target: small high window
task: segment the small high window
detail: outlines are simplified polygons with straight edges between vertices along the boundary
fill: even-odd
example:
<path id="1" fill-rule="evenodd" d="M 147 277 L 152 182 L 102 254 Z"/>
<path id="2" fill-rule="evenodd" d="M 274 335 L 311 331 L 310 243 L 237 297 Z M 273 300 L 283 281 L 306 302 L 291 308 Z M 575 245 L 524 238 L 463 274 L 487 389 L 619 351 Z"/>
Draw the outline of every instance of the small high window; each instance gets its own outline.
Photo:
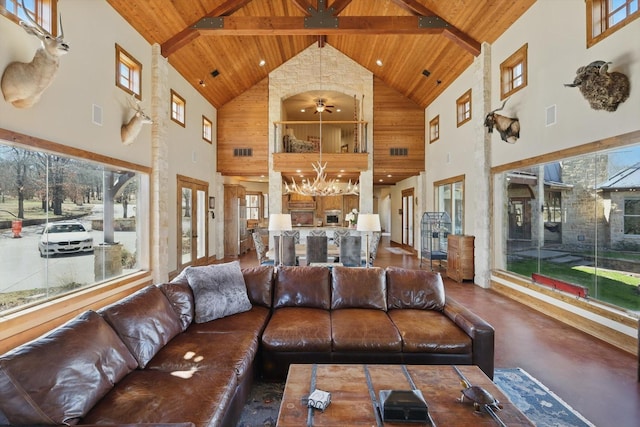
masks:
<path id="1" fill-rule="evenodd" d="M 432 143 L 439 139 L 439 115 L 438 115 L 429 122 L 429 139 L 430 143 Z"/>
<path id="2" fill-rule="evenodd" d="M 55 35 L 57 32 L 56 10 L 57 0 L 32 0 L 25 2 L 25 5 L 31 14 L 31 16 L 35 16 L 36 22 L 48 31 Z M 0 6 L 4 7 L 9 13 L 8 17 L 15 22 L 18 23 L 22 20 L 29 21 L 23 8 L 20 0 L 0 0 Z"/>
<path id="3" fill-rule="evenodd" d="M 586 0 L 587 22 L 587 47 L 590 47 L 612 34 L 632 21 L 640 17 L 639 0 Z"/>
<path id="4" fill-rule="evenodd" d="M 127 52 L 120 46 L 116 43 L 116 85 L 128 93 L 135 96 L 137 99 L 141 99 L 141 86 L 142 64 Z"/>
<path id="5" fill-rule="evenodd" d="M 457 126 L 459 127 L 465 123 L 471 120 L 472 115 L 471 104 L 471 88 L 466 93 L 461 96 L 456 102 L 457 108 Z"/>
<path id="6" fill-rule="evenodd" d="M 504 99 L 523 88 L 527 86 L 527 54 L 528 44 L 525 44 L 500 65 L 501 91 L 501 99 Z"/>
<path id="7" fill-rule="evenodd" d="M 171 119 L 175 122 L 179 124 L 184 127 L 185 125 L 185 113 L 186 101 L 178 94 L 175 91 L 171 90 Z"/>
<path id="8" fill-rule="evenodd" d="M 203 115 L 202 118 L 202 138 L 206 141 L 210 143 L 212 143 L 212 121 Z"/>

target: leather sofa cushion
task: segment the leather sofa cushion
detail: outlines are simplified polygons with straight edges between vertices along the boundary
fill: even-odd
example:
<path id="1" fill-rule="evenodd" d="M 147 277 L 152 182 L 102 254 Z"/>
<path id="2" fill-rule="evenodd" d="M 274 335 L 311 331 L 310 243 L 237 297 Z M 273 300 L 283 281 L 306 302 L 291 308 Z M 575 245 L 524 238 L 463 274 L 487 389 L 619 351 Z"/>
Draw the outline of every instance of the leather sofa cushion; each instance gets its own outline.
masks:
<path id="1" fill-rule="evenodd" d="M 254 306 L 257 305 L 268 307 L 272 307 L 274 268 L 271 266 L 258 266 L 254 267 L 241 269 L 245 282 L 249 299 Z"/>
<path id="2" fill-rule="evenodd" d="M 330 292 L 329 269 L 322 267 L 292 267 L 284 266 L 278 268 L 275 281 L 274 308 L 291 307 L 306 307 L 323 309 L 328 310 L 330 306 Z"/>
<path id="3" fill-rule="evenodd" d="M 193 293 L 186 279 L 182 282 L 176 282 L 166 283 L 158 285 L 170 302 L 174 310 L 179 317 L 182 328 L 184 332 L 193 321 L 195 313 L 194 309 L 195 305 Z"/>
<path id="4" fill-rule="evenodd" d="M 377 267 L 365 268 L 342 267 L 338 266 L 333 268 L 332 279 L 332 293 L 331 310 L 346 308 L 363 308 L 383 310 L 386 311 L 387 307 L 386 296 L 387 292 L 386 287 L 386 277 L 384 269 Z"/>
<path id="5" fill-rule="evenodd" d="M 220 426 L 238 385 L 233 369 L 218 369 L 195 371 L 189 379 L 168 372 L 144 369 L 135 371 L 128 375 L 119 383 L 94 407 L 82 421 L 83 424 L 135 424 L 140 426 L 151 423 L 192 422 L 198 427 Z"/>
<path id="6" fill-rule="evenodd" d="M 118 382 L 137 367 L 136 360 L 110 326 L 95 312 L 87 311 L 41 338 L 16 348 L 0 357 L 0 418 L 4 417 L 12 424 L 55 424 L 74 423 L 83 416 Z"/>
<path id="7" fill-rule="evenodd" d="M 266 325 L 269 318 L 270 312 L 268 308 L 259 306 L 253 306 L 251 310 L 222 318 L 211 322 L 200 323 L 200 324 L 195 323 L 190 326 L 188 332 L 206 333 L 229 332 L 249 332 L 257 336 L 261 333 Z"/>
<path id="8" fill-rule="evenodd" d="M 180 320 L 169 301 L 157 286 L 152 285 L 144 288 L 111 305 L 104 307 L 99 312 L 116 331 L 122 340 L 138 362 L 139 368 L 144 368 L 154 355 L 175 336 L 182 331 Z"/>
<path id="9" fill-rule="evenodd" d="M 440 273 L 429 271 L 403 269 L 396 267 L 387 267 L 388 305 L 389 310 L 394 309 L 405 309 L 403 308 L 415 309 L 442 310 L 445 304 L 445 294 L 443 282 Z"/>
<path id="10" fill-rule="evenodd" d="M 206 334 L 188 331 L 177 336 L 157 353 L 155 357 L 147 364 L 146 370 L 157 370 L 170 373 L 189 379 L 194 372 L 213 369 L 224 370 L 232 369 L 239 378 L 249 371 L 258 351 L 258 336 L 249 332 L 214 332 Z"/>
<path id="11" fill-rule="evenodd" d="M 359 351 L 390 352 L 400 352 L 402 348 L 401 336 L 385 312 L 377 309 L 341 309 L 331 311 L 331 332 L 333 344 L 333 351 Z"/>
<path id="12" fill-rule="evenodd" d="M 269 351 L 289 352 L 331 352 L 331 324 L 329 311 L 315 308 L 299 307 L 286 307 L 278 309 L 274 312 L 262 336 L 262 343 L 264 348 Z"/>
<path id="13" fill-rule="evenodd" d="M 403 309 L 399 310 L 391 310 L 387 313 L 402 336 L 402 351 L 408 353 L 421 352 L 425 353 L 468 354 L 472 353 L 472 339 L 451 320 L 440 312 L 431 310 Z"/>

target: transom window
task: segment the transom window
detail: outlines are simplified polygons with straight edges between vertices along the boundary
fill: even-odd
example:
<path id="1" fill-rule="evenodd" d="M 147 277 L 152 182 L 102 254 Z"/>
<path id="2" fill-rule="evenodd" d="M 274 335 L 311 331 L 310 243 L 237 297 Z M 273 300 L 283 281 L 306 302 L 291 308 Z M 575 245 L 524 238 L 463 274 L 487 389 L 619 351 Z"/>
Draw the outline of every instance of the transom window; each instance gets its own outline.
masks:
<path id="1" fill-rule="evenodd" d="M 590 47 L 626 25 L 640 16 L 639 4 L 639 0 L 586 0 L 587 14 L 587 46 Z"/>
<path id="2" fill-rule="evenodd" d="M 527 86 L 527 54 L 528 44 L 525 44 L 500 65 L 501 91 L 501 99 L 504 99 L 521 89 Z"/>
<path id="3" fill-rule="evenodd" d="M 457 125 L 458 127 L 467 122 L 471 120 L 472 115 L 471 104 L 471 88 L 466 93 L 461 96 L 456 102 L 457 108 Z"/>
<path id="4" fill-rule="evenodd" d="M 35 16 L 36 22 L 52 34 L 56 34 L 57 30 L 56 12 L 57 0 L 25 0 L 24 4 L 31 14 Z M 0 6 L 3 6 L 11 15 L 7 16 L 18 24 L 20 20 L 28 20 L 25 12 L 22 7 L 21 0 L 0 0 Z"/>
<path id="5" fill-rule="evenodd" d="M 429 126 L 429 139 L 430 143 L 432 143 L 439 139 L 439 115 L 438 115 L 430 121 Z"/>
<path id="6" fill-rule="evenodd" d="M 184 127 L 185 125 L 185 113 L 186 101 L 178 94 L 175 91 L 171 90 L 171 119 L 175 122 L 179 124 Z"/>
<path id="7" fill-rule="evenodd" d="M 116 85 L 128 93 L 134 95 L 137 99 L 141 99 L 141 84 L 142 64 L 134 58 L 120 46 L 116 43 Z"/>
<path id="8" fill-rule="evenodd" d="M 203 115 L 202 118 L 202 138 L 206 141 L 210 143 L 212 143 L 212 121 Z"/>

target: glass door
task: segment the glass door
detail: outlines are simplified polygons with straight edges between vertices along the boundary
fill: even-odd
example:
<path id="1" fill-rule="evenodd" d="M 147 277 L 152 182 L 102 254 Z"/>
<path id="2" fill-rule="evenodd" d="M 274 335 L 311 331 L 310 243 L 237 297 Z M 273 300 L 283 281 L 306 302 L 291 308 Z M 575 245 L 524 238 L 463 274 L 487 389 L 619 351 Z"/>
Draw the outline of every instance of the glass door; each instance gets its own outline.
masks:
<path id="1" fill-rule="evenodd" d="M 412 187 L 411 189 L 403 190 L 402 195 L 402 245 L 407 246 L 412 248 L 414 244 L 414 235 L 413 231 L 414 227 L 414 212 L 413 208 L 414 204 L 414 190 Z"/>
<path id="2" fill-rule="evenodd" d="M 208 200 L 207 193 L 208 183 L 183 176 L 178 176 L 178 210 L 178 239 L 177 243 L 178 265 L 178 271 L 190 265 L 207 265 L 208 253 L 208 225 L 207 218 Z"/>

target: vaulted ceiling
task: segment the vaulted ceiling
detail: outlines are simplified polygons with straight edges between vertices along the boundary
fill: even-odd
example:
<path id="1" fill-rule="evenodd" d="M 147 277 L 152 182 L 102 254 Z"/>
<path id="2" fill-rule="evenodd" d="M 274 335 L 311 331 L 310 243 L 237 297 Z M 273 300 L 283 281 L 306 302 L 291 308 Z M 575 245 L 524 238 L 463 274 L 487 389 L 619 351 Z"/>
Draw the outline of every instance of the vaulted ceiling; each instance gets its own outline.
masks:
<path id="1" fill-rule="evenodd" d="M 163 54 L 182 76 L 188 81 L 216 108 L 221 107 L 265 78 L 270 72 L 315 42 L 328 43 L 370 71 L 386 84 L 422 107 L 426 107 L 472 63 L 474 56 L 479 54 L 481 42 L 492 43 L 536 1 L 534 0 L 187 0 L 107 0 L 148 42 L 161 44 Z M 219 73 L 214 77 L 211 73 L 215 70 Z"/>

